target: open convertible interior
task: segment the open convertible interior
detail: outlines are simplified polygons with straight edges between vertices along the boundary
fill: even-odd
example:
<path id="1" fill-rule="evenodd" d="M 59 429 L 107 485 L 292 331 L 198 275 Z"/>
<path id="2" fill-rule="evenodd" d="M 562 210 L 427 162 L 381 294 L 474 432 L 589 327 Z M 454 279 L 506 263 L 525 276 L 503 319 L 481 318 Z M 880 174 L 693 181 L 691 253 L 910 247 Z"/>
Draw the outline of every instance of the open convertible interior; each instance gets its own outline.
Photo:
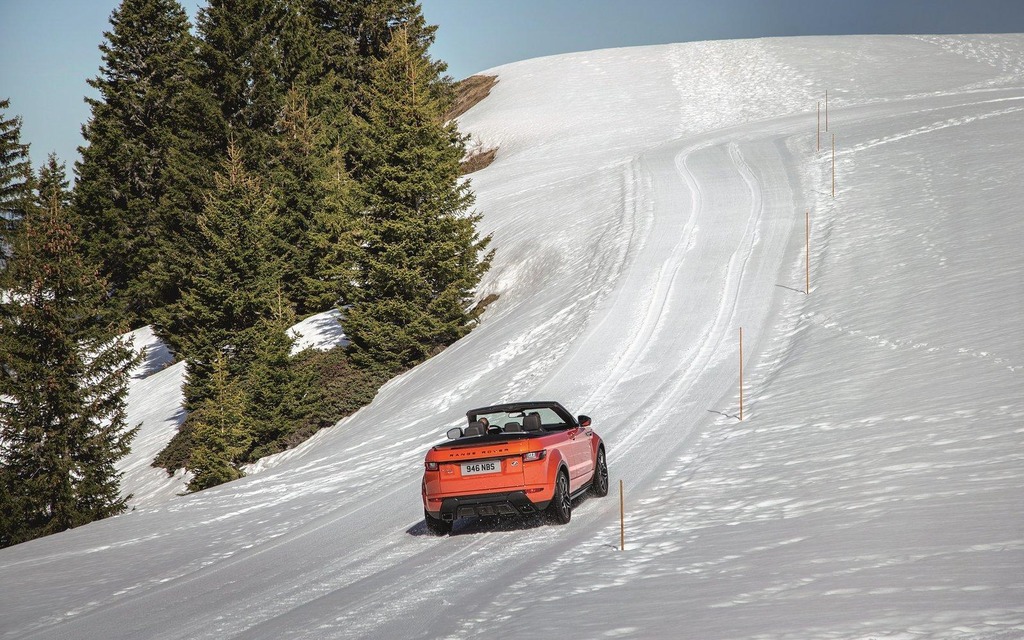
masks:
<path id="1" fill-rule="evenodd" d="M 456 439 L 503 434 L 513 434 L 534 435 L 545 432 L 562 430 L 576 426 L 576 421 L 568 414 L 563 415 L 553 406 L 528 406 L 535 403 L 520 405 L 501 405 L 479 409 L 468 412 L 469 425 L 463 430 L 454 429 L 449 432 L 449 438 Z"/>

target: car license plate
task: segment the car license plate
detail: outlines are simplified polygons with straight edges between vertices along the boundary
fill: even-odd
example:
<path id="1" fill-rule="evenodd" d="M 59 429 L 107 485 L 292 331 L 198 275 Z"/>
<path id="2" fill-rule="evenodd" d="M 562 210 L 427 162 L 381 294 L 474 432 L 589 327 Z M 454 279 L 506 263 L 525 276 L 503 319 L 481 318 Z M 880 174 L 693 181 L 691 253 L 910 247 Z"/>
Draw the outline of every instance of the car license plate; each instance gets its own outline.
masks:
<path id="1" fill-rule="evenodd" d="M 462 476 L 496 473 L 501 473 L 501 460 L 487 460 L 489 461 L 467 462 L 461 463 Z"/>

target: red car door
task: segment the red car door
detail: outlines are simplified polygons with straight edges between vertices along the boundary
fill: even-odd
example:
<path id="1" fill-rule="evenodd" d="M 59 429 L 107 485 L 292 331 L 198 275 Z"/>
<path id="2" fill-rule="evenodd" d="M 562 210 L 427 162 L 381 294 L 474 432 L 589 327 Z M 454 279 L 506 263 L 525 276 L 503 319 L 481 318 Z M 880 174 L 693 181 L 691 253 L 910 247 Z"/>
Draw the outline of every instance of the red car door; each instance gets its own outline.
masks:
<path id="1" fill-rule="evenodd" d="M 593 465 L 591 450 L 591 440 L 588 429 L 573 427 L 566 433 L 570 443 L 569 450 L 570 464 L 571 488 L 574 492 L 583 482 L 589 480 Z"/>

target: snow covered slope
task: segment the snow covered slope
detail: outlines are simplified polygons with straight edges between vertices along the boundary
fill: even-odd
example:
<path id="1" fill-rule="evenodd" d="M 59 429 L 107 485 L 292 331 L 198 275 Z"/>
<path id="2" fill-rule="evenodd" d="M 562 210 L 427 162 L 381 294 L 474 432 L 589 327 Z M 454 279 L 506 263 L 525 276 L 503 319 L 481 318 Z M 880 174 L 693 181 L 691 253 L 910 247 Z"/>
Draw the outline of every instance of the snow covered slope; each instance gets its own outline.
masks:
<path id="1" fill-rule="evenodd" d="M 385 387 L 371 406 L 234 483 L 0 551 L 0 637 L 30 638 L 476 638 L 1018 638 L 1024 635 L 1024 343 L 1019 326 L 1024 305 L 1024 36 L 1012 36 L 803 38 L 703 43 L 597 51 L 527 61 L 494 69 L 501 79 L 488 98 L 459 119 L 464 130 L 500 152 L 492 166 L 472 176 L 484 227 L 498 253 L 480 292 L 501 294 L 472 335 Z M 612 478 L 626 487 L 626 551 L 618 551 L 618 500 L 585 499 L 565 528 L 526 522 L 463 522 L 449 539 L 424 536 L 418 494 L 422 454 L 468 407 L 515 399 L 554 399 L 591 417 L 608 444 Z M 816 151 L 816 104 L 829 89 L 829 130 Z M 740 327 L 746 374 L 744 421 L 737 420 Z M 811 216 L 810 291 L 804 294 L 804 212 Z M 830 135 L 836 136 L 836 198 L 832 199 Z"/>
<path id="2" fill-rule="evenodd" d="M 141 427 L 132 444 L 132 452 L 118 463 L 118 470 L 122 472 L 121 494 L 132 496 L 129 502 L 130 508 L 158 503 L 186 492 L 190 477 L 181 470 L 170 478 L 165 470 L 153 467 L 151 463 L 172 438 L 185 419 L 182 386 L 185 376 L 185 362 L 173 363 L 173 355 L 164 342 L 153 333 L 152 328 L 148 326 L 130 333 L 135 351 L 145 351 L 144 360 L 133 373 L 130 381 L 127 408 L 127 424 L 132 427 Z"/>

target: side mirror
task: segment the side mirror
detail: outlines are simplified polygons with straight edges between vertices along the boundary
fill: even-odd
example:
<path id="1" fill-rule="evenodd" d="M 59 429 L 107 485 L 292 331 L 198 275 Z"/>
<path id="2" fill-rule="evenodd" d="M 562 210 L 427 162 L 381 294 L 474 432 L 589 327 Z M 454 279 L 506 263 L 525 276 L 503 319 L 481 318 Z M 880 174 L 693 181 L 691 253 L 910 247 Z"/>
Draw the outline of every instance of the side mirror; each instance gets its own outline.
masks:
<path id="1" fill-rule="evenodd" d="M 591 417 L 584 415 L 578 415 L 578 423 L 581 428 L 589 427 L 591 424 Z"/>
<path id="2" fill-rule="evenodd" d="M 449 429 L 446 434 L 448 439 L 457 439 L 463 437 L 463 432 L 462 428 L 457 427 Z"/>

